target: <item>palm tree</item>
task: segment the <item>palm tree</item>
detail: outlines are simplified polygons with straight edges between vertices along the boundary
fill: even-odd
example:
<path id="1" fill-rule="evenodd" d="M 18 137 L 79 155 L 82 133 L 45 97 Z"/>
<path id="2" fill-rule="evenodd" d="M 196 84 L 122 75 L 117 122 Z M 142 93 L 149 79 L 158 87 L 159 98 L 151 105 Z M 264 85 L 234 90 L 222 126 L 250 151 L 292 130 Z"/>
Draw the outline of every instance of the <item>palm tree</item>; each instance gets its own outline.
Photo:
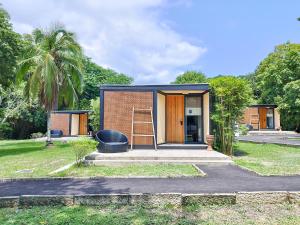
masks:
<path id="1" fill-rule="evenodd" d="M 40 102 L 46 110 L 48 119 L 47 126 L 47 144 L 51 143 L 50 126 L 51 125 L 50 116 L 52 110 L 57 110 L 59 105 L 63 105 L 69 107 L 73 107 L 78 98 L 78 94 L 82 89 L 82 61 L 83 57 L 82 50 L 79 44 L 76 42 L 74 34 L 66 31 L 63 26 L 55 26 L 46 31 L 38 29 L 34 30 L 33 33 L 25 38 L 27 42 L 27 49 L 22 56 L 18 64 L 17 79 L 18 83 L 24 79 L 27 83 L 25 90 L 27 94 L 30 98 L 38 98 Z"/>

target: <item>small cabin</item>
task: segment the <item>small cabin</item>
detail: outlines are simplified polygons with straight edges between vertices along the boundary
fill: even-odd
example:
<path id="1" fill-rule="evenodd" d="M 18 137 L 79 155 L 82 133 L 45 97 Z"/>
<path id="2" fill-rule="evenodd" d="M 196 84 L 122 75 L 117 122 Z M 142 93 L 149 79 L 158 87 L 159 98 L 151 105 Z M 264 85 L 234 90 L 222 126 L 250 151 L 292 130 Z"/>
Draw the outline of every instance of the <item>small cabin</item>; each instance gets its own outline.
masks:
<path id="1" fill-rule="evenodd" d="M 53 130 L 61 130 L 63 134 L 63 136 L 73 136 L 84 135 L 88 135 L 88 115 L 89 111 L 87 110 L 64 110 L 60 111 L 52 111 L 50 117 L 50 129 Z"/>
<path id="2" fill-rule="evenodd" d="M 241 119 L 241 124 L 243 124 L 247 125 L 253 129 L 254 130 L 280 130 L 280 115 L 278 110 L 277 109 L 277 105 L 273 104 L 255 104 L 257 105 L 252 105 L 247 108 L 244 112 L 244 115 L 242 121 Z"/>
<path id="3" fill-rule="evenodd" d="M 134 85 L 130 86 L 122 85 L 104 85 L 100 87 L 100 130 L 116 130 L 121 132 L 127 136 L 129 140 L 129 144 L 133 143 L 137 147 L 141 147 L 156 144 L 202 144 L 206 143 L 206 137 L 209 133 L 209 85 L 205 83 L 201 84 L 186 84 L 154 85 Z M 156 140 L 151 137 L 155 134 Z"/>

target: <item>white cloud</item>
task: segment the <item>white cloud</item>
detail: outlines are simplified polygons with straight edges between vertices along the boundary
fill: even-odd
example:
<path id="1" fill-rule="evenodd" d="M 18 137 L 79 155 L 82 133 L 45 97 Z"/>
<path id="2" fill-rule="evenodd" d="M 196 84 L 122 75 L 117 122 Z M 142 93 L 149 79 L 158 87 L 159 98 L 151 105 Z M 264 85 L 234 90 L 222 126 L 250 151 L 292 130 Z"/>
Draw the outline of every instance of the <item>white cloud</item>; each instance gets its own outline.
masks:
<path id="1" fill-rule="evenodd" d="M 168 25 L 167 21 L 161 18 L 161 11 L 171 3 L 166 0 L 128 0 L 124 1 L 114 0 L 105 1 L 89 0 L 63 0 L 59 1 L 55 0 L 3 0 L 3 7 L 10 13 L 15 29 L 19 32 L 29 32 L 35 27 L 46 27 L 55 22 L 60 22 L 66 25 L 67 28 L 75 32 L 87 55 L 91 57 L 96 63 L 110 67 L 116 70 L 130 75 L 135 78 L 135 83 L 167 83 L 174 80 L 175 76 L 185 68 L 194 63 L 202 56 L 206 49 L 201 46 L 191 43 L 185 37 L 174 30 Z M 181 5 L 181 0 L 177 2 Z"/>

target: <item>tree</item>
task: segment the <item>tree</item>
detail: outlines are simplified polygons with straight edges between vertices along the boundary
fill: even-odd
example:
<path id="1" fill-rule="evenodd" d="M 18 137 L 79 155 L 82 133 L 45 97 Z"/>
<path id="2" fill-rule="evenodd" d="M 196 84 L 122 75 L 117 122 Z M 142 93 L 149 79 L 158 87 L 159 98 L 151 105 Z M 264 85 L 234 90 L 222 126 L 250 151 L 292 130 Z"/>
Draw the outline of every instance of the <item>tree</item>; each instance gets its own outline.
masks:
<path id="1" fill-rule="evenodd" d="M 45 133 L 46 129 L 46 114 L 36 99 L 30 102 L 28 100 L 24 95 L 24 82 L 19 87 L 11 85 L 10 87 L 5 90 L 0 87 L 1 96 L 0 105 L 0 139 L 4 139 L 8 138 L 19 139 L 29 138 L 32 133 L 39 132 Z"/>
<path id="2" fill-rule="evenodd" d="M 87 57 L 84 61 L 84 78 L 83 76 L 84 85 L 82 94 L 80 96 L 80 101 L 79 106 L 81 109 L 85 109 L 90 108 L 90 100 L 94 99 L 99 96 L 99 86 L 102 84 L 130 84 L 133 82 L 133 78 L 127 76 L 127 75 L 120 73 L 115 72 L 115 71 L 110 69 L 106 69 L 100 66 L 93 62 L 88 58 Z"/>
<path id="3" fill-rule="evenodd" d="M 93 131 L 98 131 L 100 128 L 100 99 L 98 96 L 96 99 L 92 99 L 90 103 L 91 105 L 92 113 L 90 115 L 91 124 Z"/>
<path id="4" fill-rule="evenodd" d="M 211 93 L 213 101 L 213 108 L 212 119 L 215 124 L 215 136 L 216 138 L 215 143 L 215 147 L 222 152 L 228 155 L 233 155 L 233 146 L 235 127 L 235 123 L 240 120 L 243 114 L 244 109 L 248 106 L 251 101 L 252 91 L 249 85 L 245 80 L 232 76 L 224 76 L 211 79 L 210 84 L 212 88 L 212 92 Z"/>
<path id="5" fill-rule="evenodd" d="M 256 79 L 255 73 L 249 73 L 249 74 L 238 76 L 242 79 L 245 79 L 249 84 L 250 86 L 253 91 L 253 95 L 256 100 L 260 98 L 261 93 L 259 88 L 258 87 Z"/>
<path id="6" fill-rule="evenodd" d="M 284 86 L 283 91 L 284 91 L 284 95 L 280 96 L 277 97 L 277 101 L 279 104 L 279 110 L 285 112 L 286 114 L 282 118 L 285 123 L 293 123 L 294 127 L 297 132 L 300 132 L 300 78 L 299 80 L 290 82 Z M 287 119 L 290 121 L 285 121 Z"/>
<path id="7" fill-rule="evenodd" d="M 192 71 L 188 71 L 176 77 L 176 80 L 173 82 L 171 83 L 176 84 L 194 84 L 207 82 L 207 78 L 206 77 L 202 72 Z"/>
<path id="8" fill-rule="evenodd" d="M 293 116 L 285 110 L 288 107 L 280 105 L 284 103 L 280 99 L 281 96 L 285 95 L 284 87 L 289 83 L 300 79 L 300 44 L 287 43 L 282 45 L 276 46 L 275 51 L 269 54 L 260 64 L 256 70 L 255 73 L 257 84 L 261 94 L 259 99 L 260 103 L 271 104 L 275 103 L 279 105 L 280 113 L 285 116 L 285 120 L 282 120 L 281 123 L 284 129 L 294 129 L 296 124 Z M 292 105 L 289 109 L 293 109 Z M 299 93 L 296 90 L 295 94 Z"/>
<path id="9" fill-rule="evenodd" d="M 21 50 L 22 46 L 21 36 L 17 33 L 13 31 L 12 25 L 9 21 L 9 16 L 7 12 L 2 8 L 0 3 L 0 84 L 5 88 L 9 86 L 14 80 L 15 76 L 15 71 L 17 63 L 16 61 L 19 54 Z"/>
<path id="10" fill-rule="evenodd" d="M 27 37 L 31 44 L 28 49 L 24 53 L 18 64 L 18 71 L 17 75 L 18 81 L 23 80 L 27 81 L 26 91 L 28 96 L 32 99 L 38 98 L 40 102 L 44 107 L 47 112 L 48 123 L 47 124 L 47 143 L 51 143 L 50 126 L 50 114 L 52 110 L 57 110 L 60 104 L 73 107 L 78 99 L 78 94 L 82 89 L 82 61 L 83 57 L 81 48 L 77 42 L 76 42 L 74 34 L 66 31 L 63 26 L 53 26 L 52 28 L 46 31 L 36 29 L 31 36 Z"/>

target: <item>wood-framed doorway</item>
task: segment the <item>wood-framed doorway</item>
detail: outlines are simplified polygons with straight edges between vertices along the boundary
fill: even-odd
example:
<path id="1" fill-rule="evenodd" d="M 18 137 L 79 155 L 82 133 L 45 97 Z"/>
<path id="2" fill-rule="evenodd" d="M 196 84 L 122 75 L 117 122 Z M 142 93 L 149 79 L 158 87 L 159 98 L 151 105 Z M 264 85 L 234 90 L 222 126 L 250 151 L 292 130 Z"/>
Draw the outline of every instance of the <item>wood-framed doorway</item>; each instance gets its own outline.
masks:
<path id="1" fill-rule="evenodd" d="M 204 136 L 203 103 L 203 94 L 167 94 L 166 96 L 165 111 L 166 143 L 195 144 L 199 144 L 204 143 Z"/>

